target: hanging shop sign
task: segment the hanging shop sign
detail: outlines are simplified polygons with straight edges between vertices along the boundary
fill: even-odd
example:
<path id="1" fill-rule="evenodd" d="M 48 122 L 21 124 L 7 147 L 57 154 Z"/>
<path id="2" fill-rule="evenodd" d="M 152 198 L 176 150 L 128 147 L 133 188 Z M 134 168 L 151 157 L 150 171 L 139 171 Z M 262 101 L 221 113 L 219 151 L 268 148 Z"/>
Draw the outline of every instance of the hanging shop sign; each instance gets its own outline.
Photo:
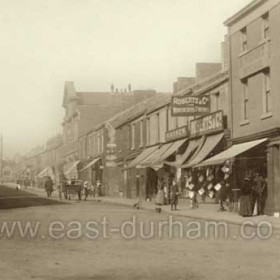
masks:
<path id="1" fill-rule="evenodd" d="M 198 136 L 211 133 L 217 131 L 223 130 L 224 128 L 224 124 L 223 111 L 218 111 L 216 112 L 203 117 L 192 120 L 190 124 L 190 135 L 191 137 L 196 136 Z"/>
<path id="2" fill-rule="evenodd" d="M 210 96 L 188 96 L 184 95 L 186 96 L 174 96 L 173 95 L 171 105 L 172 103 L 172 116 L 204 116 L 210 113 Z"/>
<path id="3" fill-rule="evenodd" d="M 116 144 L 112 144 L 108 143 L 106 146 L 106 166 L 109 167 L 115 167 L 116 165 L 116 160 L 117 158 L 116 153 L 117 149 Z"/>
<path id="4" fill-rule="evenodd" d="M 166 142 L 177 140 L 183 138 L 185 138 L 189 136 L 189 133 L 188 126 L 184 126 L 179 128 L 166 132 Z"/>

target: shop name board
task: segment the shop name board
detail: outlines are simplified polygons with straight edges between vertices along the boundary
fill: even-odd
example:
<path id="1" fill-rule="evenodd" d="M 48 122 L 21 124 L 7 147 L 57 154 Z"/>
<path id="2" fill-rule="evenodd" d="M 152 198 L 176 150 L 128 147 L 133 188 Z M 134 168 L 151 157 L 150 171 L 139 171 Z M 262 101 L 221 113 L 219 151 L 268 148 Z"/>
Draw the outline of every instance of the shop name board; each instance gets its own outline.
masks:
<path id="1" fill-rule="evenodd" d="M 223 113 L 222 111 L 218 111 L 216 112 L 208 115 L 197 119 L 192 120 L 190 124 L 190 135 L 192 136 L 196 136 L 206 134 L 224 129 Z"/>
<path id="2" fill-rule="evenodd" d="M 189 131 L 187 126 L 183 126 L 185 127 L 182 127 L 166 132 L 166 139 L 167 143 L 169 141 L 173 141 L 181 138 L 188 137 L 189 135 Z"/>
<path id="3" fill-rule="evenodd" d="M 109 143 L 105 146 L 107 147 L 106 150 L 106 166 L 109 167 L 115 167 L 116 165 L 116 158 L 117 160 L 116 151 L 116 144 L 109 144 Z"/>
<path id="4" fill-rule="evenodd" d="M 269 44 L 265 43 L 245 54 L 239 58 L 239 69 L 240 79 L 242 79 L 254 74 L 269 66 L 269 56 L 268 45 Z"/>
<path id="5" fill-rule="evenodd" d="M 208 96 L 176 96 L 172 97 L 172 116 L 202 116 L 206 115 L 210 113 L 210 97 Z"/>

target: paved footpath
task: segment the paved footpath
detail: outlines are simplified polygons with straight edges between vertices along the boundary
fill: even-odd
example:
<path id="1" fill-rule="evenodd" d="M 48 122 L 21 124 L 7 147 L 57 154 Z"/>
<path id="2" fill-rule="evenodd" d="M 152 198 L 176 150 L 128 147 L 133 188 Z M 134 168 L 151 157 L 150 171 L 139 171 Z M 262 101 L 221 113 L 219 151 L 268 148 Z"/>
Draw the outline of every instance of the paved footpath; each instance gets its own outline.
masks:
<path id="1" fill-rule="evenodd" d="M 264 222 L 268 222 L 275 228 L 280 229 L 280 219 L 274 217 L 263 215 L 265 216 L 255 216 L 246 218 L 242 217 L 236 213 L 227 211 L 223 212 L 218 211 L 219 206 L 217 204 L 211 203 L 200 204 L 198 209 L 190 209 L 189 199 L 179 199 L 178 210 L 176 211 L 171 211 L 169 205 L 163 206 L 161 207 L 162 211 L 169 213 L 173 215 L 178 216 L 185 217 L 197 220 L 204 220 L 211 221 L 226 222 L 232 224 L 241 225 L 245 222 L 249 222 L 253 226 L 257 226 Z M 132 207 L 138 200 L 134 199 L 102 197 L 101 201 L 120 205 L 124 205 Z M 155 210 L 156 205 L 152 202 L 148 202 L 144 201 L 142 204 L 141 208 L 147 210 Z"/>
<path id="2" fill-rule="evenodd" d="M 175 216 L 179 216 L 188 218 L 196 220 L 201 220 L 212 221 L 225 222 L 237 225 L 241 225 L 245 222 L 249 222 L 253 226 L 257 226 L 264 222 L 268 222 L 275 228 L 280 229 L 280 219 L 270 216 L 258 216 L 248 217 L 244 218 L 236 213 L 227 211 L 223 212 L 218 211 L 219 205 L 212 203 L 206 203 L 204 204 L 200 203 L 198 209 L 190 209 L 189 199 L 179 199 L 178 210 L 176 211 L 171 211 L 169 205 L 163 206 L 161 208 L 163 212 L 169 213 Z M 138 199 L 132 199 L 113 197 L 105 197 L 95 198 L 89 197 L 88 202 L 95 200 L 99 200 L 103 202 L 131 207 L 137 203 Z M 154 202 L 142 201 L 141 208 L 145 210 L 155 211 L 155 207 L 156 207 Z M 46 197 L 46 192 L 42 189 L 33 188 L 29 188 L 25 191 L 29 191 L 38 195 Z M 54 191 L 52 195 L 51 199 L 59 200 L 58 192 Z M 75 202 L 75 200 L 68 201 L 63 199 L 63 202 Z"/>

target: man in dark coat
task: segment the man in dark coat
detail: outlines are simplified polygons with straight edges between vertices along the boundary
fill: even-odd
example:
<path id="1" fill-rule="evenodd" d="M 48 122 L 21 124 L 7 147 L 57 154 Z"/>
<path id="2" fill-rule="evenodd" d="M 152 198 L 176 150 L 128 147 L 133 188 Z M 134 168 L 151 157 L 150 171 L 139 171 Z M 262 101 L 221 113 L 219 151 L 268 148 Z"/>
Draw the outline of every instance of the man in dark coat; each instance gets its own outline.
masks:
<path id="1" fill-rule="evenodd" d="M 178 185 L 176 182 L 175 178 L 172 179 L 171 192 L 171 211 L 175 210 L 176 212 L 177 208 L 179 194 L 179 190 Z"/>
<path id="2" fill-rule="evenodd" d="M 47 193 L 47 197 L 50 197 L 52 193 L 53 189 L 53 183 L 51 178 L 49 177 L 48 177 L 45 183 L 45 189 Z"/>

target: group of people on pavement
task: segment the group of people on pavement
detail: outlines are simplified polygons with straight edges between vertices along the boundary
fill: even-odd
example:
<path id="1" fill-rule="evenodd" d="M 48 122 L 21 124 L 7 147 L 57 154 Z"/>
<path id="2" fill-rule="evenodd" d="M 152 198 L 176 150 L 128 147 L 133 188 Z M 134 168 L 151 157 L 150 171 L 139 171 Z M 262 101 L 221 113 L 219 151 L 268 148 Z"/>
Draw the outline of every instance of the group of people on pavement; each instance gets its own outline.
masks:
<path id="1" fill-rule="evenodd" d="M 229 205 L 230 207 L 239 200 L 239 214 L 245 217 L 254 215 L 264 215 L 265 204 L 267 197 L 267 180 L 261 171 L 250 171 L 251 176 L 246 175 L 241 185 L 234 186 L 233 181 L 232 168 L 229 161 L 226 161 L 222 167 L 203 170 L 190 170 L 185 173 L 185 181 L 183 184 L 183 188 L 178 186 L 183 183 L 177 181 L 174 175 L 171 180 L 171 183 L 167 187 L 162 178 L 158 179 L 158 191 L 155 200 L 157 206 L 156 209 L 159 213 L 161 210 L 160 206 L 170 204 L 172 211 L 177 209 L 179 195 L 185 192 L 190 201 L 190 209 L 195 209 L 199 208 L 198 196 L 200 196 L 202 203 L 204 203 L 207 197 L 214 199 L 219 206 L 218 211 L 227 211 L 225 204 Z M 235 197 L 234 191 L 237 193 Z"/>
<path id="2" fill-rule="evenodd" d="M 251 175 L 246 175 L 243 183 L 241 187 L 240 196 L 240 208 L 239 212 L 241 216 L 246 217 L 252 216 L 255 211 L 257 215 L 264 215 L 265 204 L 267 197 L 267 180 L 260 171 L 256 171 Z"/>
<path id="3" fill-rule="evenodd" d="M 160 206 L 165 205 L 167 205 L 170 199 L 171 211 L 175 211 L 179 209 L 177 209 L 179 194 L 179 188 L 175 178 L 174 176 L 171 181 L 170 192 L 170 198 L 169 200 L 168 189 L 166 185 L 165 185 L 163 180 L 162 178 L 158 179 L 158 191 L 156 197 L 156 205 Z M 160 211 L 160 207 L 157 207 L 156 209 L 159 213 Z"/>
<path id="4" fill-rule="evenodd" d="M 73 192 L 73 186 L 77 186 L 75 192 L 78 196 L 79 200 L 81 200 L 82 195 L 84 196 L 84 200 L 87 200 L 88 196 L 99 197 L 104 195 L 104 190 L 100 180 L 97 180 L 95 185 L 90 184 L 88 181 L 82 181 L 78 180 L 74 177 L 70 179 L 72 180 L 67 181 L 63 181 L 58 184 L 57 189 L 59 194 L 59 198 L 62 199 L 64 193 L 64 199 L 68 199 L 70 191 L 70 188 Z M 47 197 L 51 197 L 52 193 L 54 190 L 54 183 L 51 177 L 47 176 L 44 184 L 45 190 L 47 194 Z"/>

